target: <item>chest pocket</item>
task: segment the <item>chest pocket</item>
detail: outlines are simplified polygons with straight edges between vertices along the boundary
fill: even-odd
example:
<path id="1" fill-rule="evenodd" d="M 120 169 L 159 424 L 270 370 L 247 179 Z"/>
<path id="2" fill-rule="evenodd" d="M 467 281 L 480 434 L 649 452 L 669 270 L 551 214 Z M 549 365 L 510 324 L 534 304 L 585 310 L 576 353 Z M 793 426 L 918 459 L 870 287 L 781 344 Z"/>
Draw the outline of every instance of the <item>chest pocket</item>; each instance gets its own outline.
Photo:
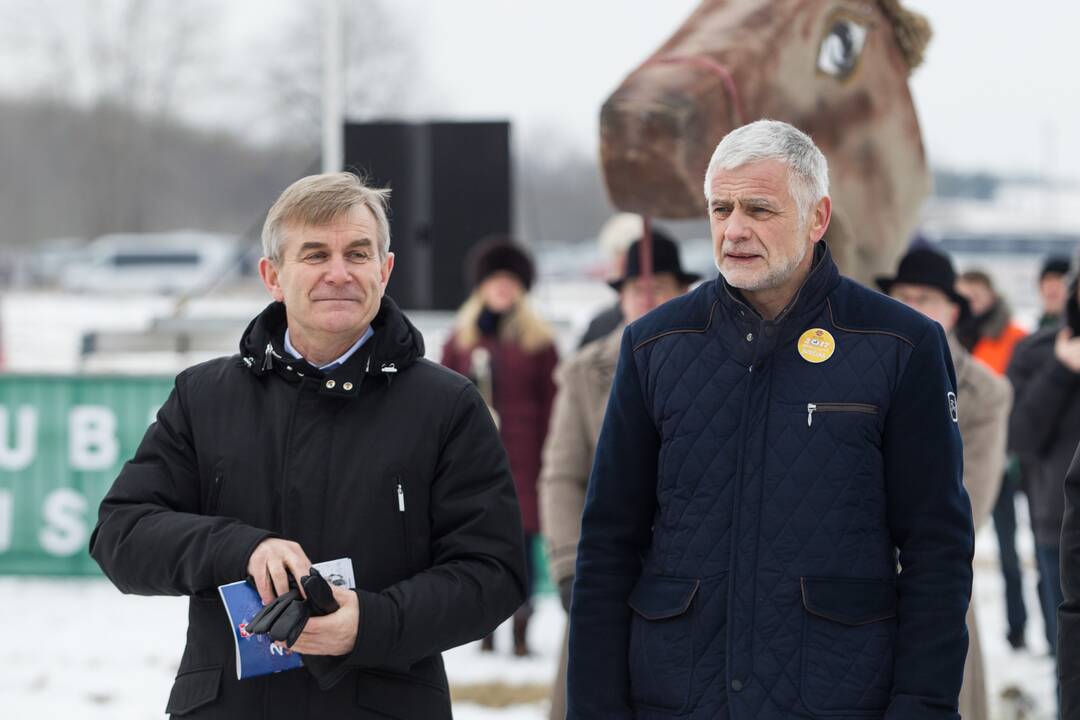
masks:
<path id="1" fill-rule="evenodd" d="M 881 416 L 879 408 L 876 404 L 857 402 L 842 402 L 814 401 L 801 406 L 795 411 L 804 417 L 803 430 L 811 441 L 822 441 L 829 440 L 842 445 L 863 445 L 868 443 L 876 447 L 881 446 Z"/>

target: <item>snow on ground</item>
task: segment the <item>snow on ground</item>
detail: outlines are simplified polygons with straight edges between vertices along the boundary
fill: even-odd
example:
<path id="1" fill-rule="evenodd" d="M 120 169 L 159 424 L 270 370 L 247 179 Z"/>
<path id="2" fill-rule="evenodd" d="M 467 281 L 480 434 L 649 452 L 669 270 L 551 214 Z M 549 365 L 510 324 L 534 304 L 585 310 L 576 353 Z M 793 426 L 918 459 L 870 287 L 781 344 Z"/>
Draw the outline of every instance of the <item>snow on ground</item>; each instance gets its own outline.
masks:
<path id="1" fill-rule="evenodd" d="M 15 720 L 50 718 L 160 720 L 182 649 L 186 624 L 186 600 L 181 598 L 150 598 L 122 595 L 103 579 L 49 579 L 0 577 L 0 606 L 6 610 L 0 628 L 6 647 L 0 659 L 0 715 Z M 995 719 L 1013 718 L 999 696 L 1003 689 L 1015 685 L 1036 700 L 1037 710 L 1032 720 L 1050 720 L 1054 715 L 1053 661 L 1047 656 L 1032 567 L 1025 568 L 1025 591 L 1029 614 L 1027 633 L 1028 651 L 1015 653 L 1006 645 L 1002 580 L 996 564 L 996 543 L 991 529 L 986 528 L 977 539 L 975 592 Z M 522 660 L 509 657 L 510 631 L 506 624 L 496 632 L 496 654 L 481 653 L 477 642 L 444 654 L 451 685 L 501 681 L 509 684 L 551 683 L 565 620 L 556 597 L 541 597 L 530 630 L 530 642 L 537 657 Z M 546 702 L 500 709 L 456 702 L 454 709 L 457 720 L 540 720 L 547 717 Z M 1030 544 L 1022 527 L 1021 553 L 1030 558 Z"/>

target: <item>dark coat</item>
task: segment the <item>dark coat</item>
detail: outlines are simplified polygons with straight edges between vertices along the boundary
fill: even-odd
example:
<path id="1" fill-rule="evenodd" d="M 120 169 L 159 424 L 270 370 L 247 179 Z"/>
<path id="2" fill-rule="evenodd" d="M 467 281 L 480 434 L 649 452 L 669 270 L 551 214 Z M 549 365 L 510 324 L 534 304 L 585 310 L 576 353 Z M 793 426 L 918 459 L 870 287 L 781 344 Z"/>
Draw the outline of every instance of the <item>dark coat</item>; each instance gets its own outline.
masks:
<path id="1" fill-rule="evenodd" d="M 1057 666 L 1060 683 L 1060 716 L 1065 719 L 1080 717 L 1080 446 L 1078 446 L 1064 480 L 1064 515 L 1060 553 L 1061 583 L 1064 595 L 1064 601 L 1058 612 L 1058 659 Z"/>
<path id="2" fill-rule="evenodd" d="M 499 431 L 508 456 L 520 506 L 524 532 L 532 535 L 540 532 L 537 489 L 543 444 L 546 437 L 556 390 L 554 372 L 558 362 L 558 354 L 553 344 L 535 352 L 528 352 L 516 343 L 483 336 L 480 343 L 490 352 L 495 406 L 500 422 Z M 447 367 L 473 379 L 471 351 L 458 347 L 455 334 L 443 346 L 442 363 Z"/>
<path id="3" fill-rule="evenodd" d="M 840 277 L 827 249 L 819 245 L 813 269 L 793 301 L 775 321 L 766 322 L 720 278 L 666 304 L 627 327 L 588 489 L 571 608 L 568 718 L 778 719 L 822 717 L 955 720 L 968 640 L 965 623 L 972 578 L 973 530 L 969 500 L 961 482 L 961 441 L 953 405 L 957 384 L 942 327 L 901 304 Z M 835 354 L 816 365 L 796 351 L 801 336 L 814 329 L 826 330 L 835 338 Z"/>
<path id="4" fill-rule="evenodd" d="M 525 587 L 522 533 L 506 456 L 482 399 L 468 381 L 423 358 L 422 337 L 388 297 L 384 299 L 370 341 L 328 376 L 304 363 L 283 360 L 284 306 L 273 303 L 247 328 L 239 355 L 212 361 L 184 370 L 132 460 L 126 464 L 101 505 L 98 524 L 91 539 L 91 553 L 120 591 L 142 595 L 191 595 L 187 643 L 166 712 L 191 718 L 450 718 L 450 700 L 440 652 L 488 634 L 521 604 Z M 260 541 L 273 535 L 298 542 L 313 561 L 352 557 L 361 617 L 353 653 L 327 663 L 345 678 L 323 691 L 307 669 L 237 682 L 232 634 L 216 587 L 245 577 L 249 555 Z M 399 510 L 398 487 L 403 490 L 405 511 Z"/>
<path id="5" fill-rule="evenodd" d="M 1018 344 L 1008 369 L 1008 376 L 1014 387 L 1014 403 L 1009 426 L 1009 448 L 1020 456 L 1023 462 L 1025 489 L 1028 495 L 1033 529 L 1037 544 L 1056 545 L 1060 539 L 1064 506 L 1063 481 L 1076 447 L 1080 440 L 1080 374 L 1072 372 L 1058 361 L 1054 353 L 1055 339 L 1060 326 L 1039 331 Z"/>

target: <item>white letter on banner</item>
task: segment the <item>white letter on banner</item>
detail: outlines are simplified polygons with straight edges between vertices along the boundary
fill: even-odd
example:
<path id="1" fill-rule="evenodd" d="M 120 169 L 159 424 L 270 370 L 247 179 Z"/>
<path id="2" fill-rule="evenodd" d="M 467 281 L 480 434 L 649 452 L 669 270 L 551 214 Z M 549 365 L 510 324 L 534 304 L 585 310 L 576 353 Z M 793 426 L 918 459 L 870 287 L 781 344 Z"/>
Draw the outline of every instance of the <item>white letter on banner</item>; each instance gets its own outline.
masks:
<path id="1" fill-rule="evenodd" d="M 0 554 L 6 553 L 10 549 L 13 532 L 13 521 L 14 499 L 12 492 L 9 489 L 0 490 Z"/>
<path id="2" fill-rule="evenodd" d="M 39 542 L 46 552 L 55 556 L 69 556 L 84 550 L 87 539 L 87 528 L 84 517 L 87 509 L 87 500 L 76 491 L 66 488 L 58 488 L 47 495 L 43 507 L 43 516 L 46 524 L 39 533 Z"/>
<path id="3" fill-rule="evenodd" d="M 8 408 L 0 407 L 0 470 L 17 471 L 24 469 L 32 463 L 36 455 L 37 425 L 37 409 L 30 406 L 23 406 L 18 409 L 14 445 L 8 446 L 8 438 L 10 433 Z"/>
<path id="4" fill-rule="evenodd" d="M 69 413 L 69 448 L 70 462 L 73 469 L 83 471 L 103 470 L 110 469 L 117 461 L 119 454 L 119 445 L 116 435 L 116 417 L 108 406 L 74 406 Z"/>

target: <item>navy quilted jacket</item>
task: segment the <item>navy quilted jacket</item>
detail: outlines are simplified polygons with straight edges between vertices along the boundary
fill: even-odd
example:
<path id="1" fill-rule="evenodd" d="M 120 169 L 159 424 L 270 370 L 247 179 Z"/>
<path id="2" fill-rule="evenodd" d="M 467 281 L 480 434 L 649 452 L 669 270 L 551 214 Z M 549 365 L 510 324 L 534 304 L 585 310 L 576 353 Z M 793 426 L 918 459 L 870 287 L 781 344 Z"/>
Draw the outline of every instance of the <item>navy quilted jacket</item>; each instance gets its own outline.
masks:
<path id="1" fill-rule="evenodd" d="M 588 491 L 571 610 L 568 718 L 824 718 L 954 719 L 967 648 L 965 616 L 970 594 L 973 529 L 968 498 L 962 486 L 961 442 L 955 418 L 955 376 L 942 328 L 909 308 L 840 276 L 828 250 L 821 244 L 813 270 L 791 304 L 775 321 L 765 321 L 721 278 L 664 305 L 627 328 Z M 809 363 L 796 349 L 803 332 L 825 329 L 835 338 L 835 353 L 822 363 Z"/>

